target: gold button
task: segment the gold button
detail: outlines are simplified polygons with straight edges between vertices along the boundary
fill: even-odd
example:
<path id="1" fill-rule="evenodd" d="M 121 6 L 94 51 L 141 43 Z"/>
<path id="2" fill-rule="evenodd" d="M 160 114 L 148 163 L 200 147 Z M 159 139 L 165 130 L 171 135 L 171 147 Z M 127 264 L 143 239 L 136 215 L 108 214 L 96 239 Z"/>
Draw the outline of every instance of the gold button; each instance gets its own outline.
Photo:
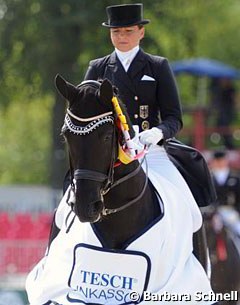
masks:
<path id="1" fill-rule="evenodd" d="M 138 118 L 138 114 L 134 114 L 134 118 L 137 119 Z"/>
<path id="2" fill-rule="evenodd" d="M 134 98 L 137 102 L 138 99 L 138 96 L 134 96 Z"/>
<path id="3" fill-rule="evenodd" d="M 144 130 L 148 130 L 149 128 L 149 122 L 146 120 L 144 120 L 141 125 L 143 131 Z"/>

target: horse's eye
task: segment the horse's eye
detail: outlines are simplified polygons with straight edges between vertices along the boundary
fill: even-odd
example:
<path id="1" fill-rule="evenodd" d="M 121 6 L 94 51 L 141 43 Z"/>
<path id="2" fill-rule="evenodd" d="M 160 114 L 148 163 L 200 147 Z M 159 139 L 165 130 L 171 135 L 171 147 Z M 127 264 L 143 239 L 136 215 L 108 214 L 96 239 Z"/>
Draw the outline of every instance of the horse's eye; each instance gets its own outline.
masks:
<path id="1" fill-rule="evenodd" d="M 107 142 L 111 140 L 112 136 L 111 134 L 106 134 L 104 137 L 104 141 Z"/>
<path id="2" fill-rule="evenodd" d="M 104 140 L 102 141 L 107 142 L 111 141 L 113 135 L 112 131 L 108 130 L 108 131 L 103 134 L 102 133 L 103 139 Z"/>

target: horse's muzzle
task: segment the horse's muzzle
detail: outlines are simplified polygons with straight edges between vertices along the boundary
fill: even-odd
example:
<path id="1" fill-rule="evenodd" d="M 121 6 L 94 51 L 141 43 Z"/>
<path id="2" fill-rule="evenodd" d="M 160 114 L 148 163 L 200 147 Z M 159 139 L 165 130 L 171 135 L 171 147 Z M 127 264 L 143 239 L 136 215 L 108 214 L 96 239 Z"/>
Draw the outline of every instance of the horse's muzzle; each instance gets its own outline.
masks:
<path id="1" fill-rule="evenodd" d="M 99 172 L 91 170 L 83 169 L 76 169 L 74 172 L 74 178 L 76 182 L 75 187 L 75 201 L 73 205 L 73 209 L 76 214 L 81 222 L 92 222 L 90 223 L 97 222 L 101 218 L 103 207 L 103 198 L 101 190 L 105 185 L 108 180 L 108 176 Z"/>
<path id="2" fill-rule="evenodd" d="M 78 179 L 74 185 L 74 189 L 70 197 L 69 204 L 71 205 L 73 210 L 81 222 L 88 222 L 92 223 L 98 221 L 101 217 L 104 204 L 103 203 L 103 197 L 101 191 L 102 183 L 95 181 L 84 179 Z"/>
<path id="3" fill-rule="evenodd" d="M 103 202 L 101 201 L 94 201 L 96 202 L 91 202 L 87 204 L 86 209 L 85 207 L 84 212 L 81 212 L 81 210 L 77 204 L 74 205 L 74 211 L 75 213 L 78 217 L 81 222 L 88 222 L 93 223 L 98 222 L 101 218 L 101 213 L 103 209 Z"/>

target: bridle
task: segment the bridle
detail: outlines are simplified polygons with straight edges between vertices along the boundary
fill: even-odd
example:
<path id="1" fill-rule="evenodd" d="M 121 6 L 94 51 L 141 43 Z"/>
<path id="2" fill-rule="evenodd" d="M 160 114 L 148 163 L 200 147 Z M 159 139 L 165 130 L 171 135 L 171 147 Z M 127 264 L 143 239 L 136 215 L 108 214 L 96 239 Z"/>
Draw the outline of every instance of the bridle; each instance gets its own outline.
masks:
<path id="1" fill-rule="evenodd" d="M 104 113 L 95 117 L 87 118 L 88 119 L 78 117 L 72 113 L 68 108 L 66 113 L 63 128 L 64 131 L 68 130 L 70 132 L 76 135 L 81 136 L 85 136 L 92 132 L 100 126 L 107 123 L 114 124 L 114 118 L 110 112 Z M 69 158 L 71 178 L 71 189 L 75 192 L 75 187 L 74 180 L 77 181 L 81 179 L 94 181 L 102 183 L 105 182 L 103 187 L 101 191 L 102 196 L 109 191 L 110 187 L 113 183 L 114 165 L 115 157 L 116 153 L 114 149 L 115 145 L 114 146 L 115 138 L 115 132 L 113 132 L 112 143 L 112 151 L 109 170 L 107 174 L 102 173 L 97 171 L 84 169 L 79 169 L 73 170 L 72 162 L 70 152 L 69 154 Z M 78 121 L 91 122 L 84 127 L 77 126 L 72 122 L 71 117 Z"/>
<path id="2" fill-rule="evenodd" d="M 71 180 L 71 186 L 67 200 L 73 211 L 74 206 L 74 202 L 69 202 L 71 190 L 75 195 L 75 184 L 79 180 L 89 180 L 104 183 L 104 185 L 100 191 L 101 199 L 103 203 L 103 209 L 101 214 L 105 216 L 116 213 L 125 209 L 137 202 L 143 195 L 146 189 L 148 183 L 148 179 L 147 170 L 146 171 L 146 177 L 144 185 L 142 190 L 138 196 L 125 204 L 118 208 L 111 209 L 104 206 L 103 196 L 107 194 L 111 189 L 133 177 L 140 171 L 142 163 L 145 159 L 144 157 L 143 160 L 135 170 L 123 177 L 115 181 L 114 180 L 114 171 L 117 153 L 116 150 L 116 132 L 114 129 L 112 140 L 112 152 L 111 156 L 109 169 L 107 174 L 102 173 L 97 171 L 84 169 L 79 169 L 73 170 L 72 162 L 70 152 L 69 157 Z M 92 132 L 99 127 L 104 124 L 109 123 L 113 125 L 115 124 L 115 119 L 113 111 L 106 112 L 92 117 L 84 118 L 77 116 L 68 108 L 65 116 L 64 123 L 62 130 L 66 131 L 67 130 L 72 133 L 79 136 L 85 136 Z M 95 87 L 99 88 L 100 83 L 95 81 L 86 81 L 82 83 L 81 82 L 80 86 L 87 84 L 89 84 Z M 77 121 L 81 122 L 88 123 L 85 127 L 73 124 L 71 117 Z"/>

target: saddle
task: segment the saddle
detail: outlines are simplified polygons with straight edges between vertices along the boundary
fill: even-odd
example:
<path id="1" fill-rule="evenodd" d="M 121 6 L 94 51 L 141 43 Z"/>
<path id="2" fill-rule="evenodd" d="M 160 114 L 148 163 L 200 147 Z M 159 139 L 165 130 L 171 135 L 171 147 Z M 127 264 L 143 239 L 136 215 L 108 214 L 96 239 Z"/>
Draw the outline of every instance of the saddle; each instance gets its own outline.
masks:
<path id="1" fill-rule="evenodd" d="M 174 164 L 177 168 L 185 180 L 189 187 L 199 207 L 204 207 L 212 204 L 216 201 L 217 197 L 216 192 L 212 178 L 206 161 L 203 156 L 199 151 L 192 147 L 184 144 L 180 141 L 174 138 L 171 138 L 165 142 L 165 148 L 170 159 Z"/>

